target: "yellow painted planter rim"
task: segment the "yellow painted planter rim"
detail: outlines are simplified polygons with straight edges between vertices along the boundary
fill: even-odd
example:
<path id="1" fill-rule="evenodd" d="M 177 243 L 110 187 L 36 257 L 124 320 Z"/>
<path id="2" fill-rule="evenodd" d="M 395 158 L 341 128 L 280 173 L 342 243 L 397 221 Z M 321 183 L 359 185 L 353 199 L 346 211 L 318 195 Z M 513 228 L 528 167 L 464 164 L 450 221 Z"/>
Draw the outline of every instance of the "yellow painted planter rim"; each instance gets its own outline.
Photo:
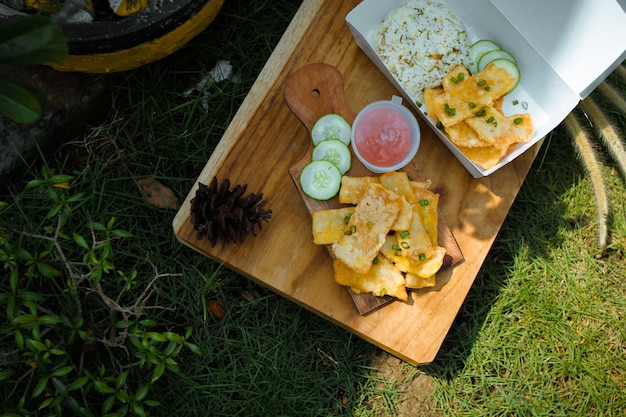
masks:
<path id="1" fill-rule="evenodd" d="M 134 47 L 118 51 L 91 55 L 71 55 L 59 62 L 48 64 L 58 70 L 91 73 L 103 73 L 118 72 L 136 68 L 163 58 L 178 50 L 201 32 L 213 21 L 221 9 L 225 0 L 211 0 L 206 6 L 185 22 L 173 30 L 159 38 L 147 42 Z"/>

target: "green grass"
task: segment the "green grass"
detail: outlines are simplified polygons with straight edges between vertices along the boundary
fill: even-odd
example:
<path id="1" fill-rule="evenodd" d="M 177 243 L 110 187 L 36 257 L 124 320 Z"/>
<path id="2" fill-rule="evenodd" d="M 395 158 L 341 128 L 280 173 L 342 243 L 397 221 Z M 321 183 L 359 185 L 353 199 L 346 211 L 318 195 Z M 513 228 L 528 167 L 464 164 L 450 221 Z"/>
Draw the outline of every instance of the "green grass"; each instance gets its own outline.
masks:
<path id="1" fill-rule="evenodd" d="M 186 354 L 179 358 L 181 373 L 169 373 L 154 386 L 154 394 L 165 404 L 154 415 L 181 416 L 367 416 L 394 415 L 416 395 L 406 385 L 416 376 L 426 374 L 434 380 L 434 389 L 423 405 L 434 415 L 581 415 L 622 416 L 626 407 L 626 318 L 625 249 L 626 245 L 625 182 L 607 156 L 605 174 L 611 195 L 610 241 L 607 250 L 598 249 L 594 194 L 564 129 L 559 128 L 547 138 L 436 360 L 428 366 L 397 365 L 398 378 L 376 373 L 374 358 L 381 353 L 377 348 L 264 289 L 180 244 L 174 237 L 171 226 L 174 211 L 155 208 L 143 202 L 136 180 L 148 175 L 158 178 L 182 199 L 187 194 L 301 1 L 227 1 L 222 12 L 209 28 L 179 52 L 161 61 L 123 74 L 106 76 L 111 88 L 112 106 L 104 122 L 45 159 L 48 166 L 74 174 L 73 192 L 84 192 L 89 196 L 75 212 L 74 227 L 83 232 L 89 220 L 104 222 L 115 215 L 119 225 L 136 236 L 117 249 L 116 262 L 125 267 L 138 267 L 144 283 L 153 278 L 155 269 L 160 275 L 154 302 L 168 309 L 152 312 L 164 327 L 194 327 L 193 340 L 203 351 L 201 356 Z M 3 221 L 18 230 L 31 231 L 42 228 L 45 212 L 38 206 L 42 196 L 24 189 L 24 183 L 40 174 L 39 164 L 34 164 L 24 179 L 13 184 L 0 199 L 10 204 Z M 207 98 L 198 93 L 186 98 L 183 94 L 222 59 L 230 60 L 237 78 L 213 85 Z M 226 308 L 224 318 L 215 317 L 208 306 L 211 300 L 221 300 Z M 88 156 L 84 164 L 74 165 L 74 154 Z M 625 126 L 625 115 L 613 114 L 622 130 Z"/>
<path id="2" fill-rule="evenodd" d="M 624 261 L 626 218 L 624 211 L 624 182 L 607 157 L 604 171 L 612 205 L 609 248 L 603 252 L 597 245 L 597 224 L 592 187 L 581 168 L 569 138 L 559 127 L 547 139 L 499 234 L 471 291 L 436 361 L 422 370 L 436 377 L 437 384 L 433 396 L 438 408 L 456 415 L 624 415 L 626 400 L 622 393 L 626 383 L 626 328 L 624 321 L 626 265 Z M 623 114 L 615 121 L 624 128 Z"/>

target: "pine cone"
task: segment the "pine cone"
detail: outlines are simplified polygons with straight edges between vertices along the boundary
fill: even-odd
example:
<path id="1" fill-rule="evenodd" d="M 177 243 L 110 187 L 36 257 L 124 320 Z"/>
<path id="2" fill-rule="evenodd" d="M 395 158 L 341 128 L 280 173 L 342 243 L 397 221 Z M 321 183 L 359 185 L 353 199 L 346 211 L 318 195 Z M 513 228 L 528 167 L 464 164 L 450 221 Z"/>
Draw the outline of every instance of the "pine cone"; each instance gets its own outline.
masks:
<path id="1" fill-rule="evenodd" d="M 262 220 L 269 222 L 273 211 L 263 209 L 268 200 L 262 200 L 263 193 L 251 193 L 245 196 L 244 195 L 248 185 L 235 185 L 231 191 L 230 182 L 227 178 L 218 187 L 218 179 L 214 177 L 211 183 L 207 185 L 200 183 L 195 196 L 191 201 L 191 213 L 190 220 L 197 232 L 197 239 L 201 239 L 206 236 L 214 248 L 219 240 L 224 247 L 230 242 L 241 243 L 250 232 L 256 237 L 257 229 L 261 230 Z"/>

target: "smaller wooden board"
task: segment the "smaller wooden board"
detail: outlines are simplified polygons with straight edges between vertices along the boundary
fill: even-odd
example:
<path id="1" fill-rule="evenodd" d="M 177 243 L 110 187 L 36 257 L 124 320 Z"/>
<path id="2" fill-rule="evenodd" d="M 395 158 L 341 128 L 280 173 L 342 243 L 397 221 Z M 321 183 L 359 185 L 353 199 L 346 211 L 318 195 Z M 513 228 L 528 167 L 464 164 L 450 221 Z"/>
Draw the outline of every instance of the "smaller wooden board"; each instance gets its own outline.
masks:
<path id="1" fill-rule="evenodd" d="M 326 63 L 310 63 L 293 72 L 285 81 L 284 96 L 287 105 L 294 114 L 304 125 L 310 133 L 316 121 L 321 117 L 330 113 L 341 115 L 352 125 L 356 115 L 347 103 L 344 93 L 344 83 L 342 74 L 337 68 Z M 302 170 L 311 160 L 312 142 L 310 142 L 307 152 L 297 163 L 290 167 L 289 172 L 301 196 L 310 212 L 341 207 L 337 196 L 325 201 L 316 200 L 306 195 L 302 190 L 299 179 Z M 439 210 L 438 236 L 439 244 L 447 250 L 442 270 L 457 264 L 463 261 L 463 256 L 458 245 Z M 367 293 L 356 293 L 347 287 L 359 314 L 365 315 L 379 308 L 396 300 L 393 296 L 378 297 Z M 351 167 L 345 175 L 352 176 L 374 176 L 353 153 Z M 400 170 L 407 173 L 414 180 L 423 182 L 424 178 L 413 161 Z M 329 245 L 328 252 L 333 256 Z"/>

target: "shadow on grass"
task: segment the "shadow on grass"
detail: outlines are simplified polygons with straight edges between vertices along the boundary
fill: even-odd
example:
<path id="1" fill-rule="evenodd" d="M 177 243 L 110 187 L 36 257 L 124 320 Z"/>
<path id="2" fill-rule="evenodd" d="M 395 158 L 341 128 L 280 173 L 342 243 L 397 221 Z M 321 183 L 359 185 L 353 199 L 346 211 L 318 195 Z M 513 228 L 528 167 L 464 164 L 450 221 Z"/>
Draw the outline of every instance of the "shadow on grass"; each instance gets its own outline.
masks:
<path id="1" fill-rule="evenodd" d="M 516 262 L 516 257 L 523 256 L 533 259 L 546 259 L 551 248 L 559 247 L 563 240 L 563 230 L 574 228 L 588 221 L 581 218 L 565 218 L 566 207 L 561 198 L 583 174 L 570 139 L 562 128 L 558 127 L 546 139 L 494 243 L 435 360 L 429 365 L 419 368 L 432 377 L 448 380 L 452 379 L 463 369 L 489 313 L 501 292 L 507 285 L 508 277 Z"/>

